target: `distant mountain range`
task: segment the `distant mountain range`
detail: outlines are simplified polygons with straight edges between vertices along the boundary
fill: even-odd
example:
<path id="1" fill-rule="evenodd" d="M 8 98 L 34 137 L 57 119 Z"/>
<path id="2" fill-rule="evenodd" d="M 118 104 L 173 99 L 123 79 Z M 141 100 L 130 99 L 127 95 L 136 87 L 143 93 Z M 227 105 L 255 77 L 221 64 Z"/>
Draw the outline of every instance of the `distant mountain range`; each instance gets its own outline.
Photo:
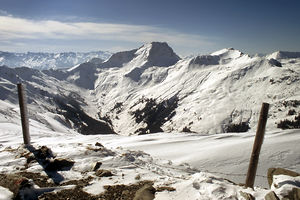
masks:
<path id="1" fill-rule="evenodd" d="M 0 51 L 0 66 L 3 65 L 10 67 L 27 67 L 35 69 L 43 70 L 48 69 L 62 69 L 69 68 L 74 66 L 88 61 L 92 59 L 97 58 L 103 61 L 107 59 L 111 56 L 111 53 L 106 51 L 96 51 L 84 53 L 73 52 L 57 53 L 45 53 L 41 52 L 37 53 L 31 52 L 26 53 L 22 53 L 6 52 Z"/>
<path id="2" fill-rule="evenodd" d="M 116 53 L 112 55 L 105 62 L 100 58 L 91 59 L 66 70 L 45 70 L 41 71 L 28 68 L 16 68 L 0 67 L 0 105 L 4 108 L 0 114 L 5 118 L 14 118 L 15 112 L 9 107 L 17 104 L 16 90 L 15 86 L 17 82 L 25 82 L 29 96 L 29 106 L 33 111 L 31 117 L 51 127 L 51 123 L 59 123 L 68 128 L 76 128 L 80 132 L 85 134 L 114 133 L 129 135 L 130 134 L 143 134 L 159 132 L 192 132 L 212 134 L 217 133 L 245 131 L 256 128 L 261 104 L 263 101 L 271 104 L 268 122 L 268 129 L 276 129 L 281 120 L 295 120 L 300 110 L 300 54 L 289 52 L 277 52 L 263 57 L 247 55 L 238 50 L 231 48 L 223 49 L 207 55 L 202 55 L 184 58 L 180 58 L 167 43 L 152 42 L 135 49 Z M 56 59 L 52 56 L 53 62 L 62 58 L 64 54 L 58 54 Z"/>

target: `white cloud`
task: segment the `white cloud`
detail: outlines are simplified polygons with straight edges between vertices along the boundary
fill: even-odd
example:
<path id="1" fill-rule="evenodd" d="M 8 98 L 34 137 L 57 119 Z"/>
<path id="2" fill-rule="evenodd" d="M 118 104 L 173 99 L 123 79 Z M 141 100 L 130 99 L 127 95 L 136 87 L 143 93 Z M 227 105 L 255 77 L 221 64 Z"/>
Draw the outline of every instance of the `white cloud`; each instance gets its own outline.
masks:
<path id="1" fill-rule="evenodd" d="M 138 25 L 116 24 L 103 23 L 81 22 L 65 22 L 49 20 L 45 20 L 41 21 L 18 18 L 10 16 L 0 16 L 0 40 L 17 39 L 24 39 L 28 38 L 33 39 L 82 39 L 107 40 L 119 40 L 124 41 L 147 42 L 159 40 L 164 41 L 168 41 L 178 45 L 182 44 L 195 45 L 207 45 L 211 43 L 197 35 L 192 35 L 155 27 Z"/>
<path id="2" fill-rule="evenodd" d="M 8 16 L 13 16 L 11 15 L 7 12 L 8 11 L 2 10 L 0 9 L 0 15 L 3 16 L 1 15 Z"/>

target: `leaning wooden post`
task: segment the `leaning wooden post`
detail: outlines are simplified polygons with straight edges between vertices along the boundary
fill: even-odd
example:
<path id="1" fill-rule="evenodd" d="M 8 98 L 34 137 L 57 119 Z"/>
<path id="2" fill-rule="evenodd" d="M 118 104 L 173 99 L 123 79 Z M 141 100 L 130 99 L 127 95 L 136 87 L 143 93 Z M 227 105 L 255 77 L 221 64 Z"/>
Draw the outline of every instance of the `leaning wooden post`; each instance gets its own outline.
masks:
<path id="1" fill-rule="evenodd" d="M 27 108 L 26 93 L 22 84 L 23 83 L 19 83 L 17 84 L 18 92 L 19 102 L 21 118 L 22 125 L 23 137 L 24 143 L 25 145 L 29 145 L 30 143 L 29 126 L 28 115 Z"/>
<path id="2" fill-rule="evenodd" d="M 256 135 L 253 147 L 251 156 L 248 170 L 246 179 L 246 183 L 245 186 L 253 188 L 256 174 L 259 157 L 260 152 L 264 137 L 266 124 L 267 122 L 268 115 L 269 105 L 268 103 L 263 103 L 261 108 Z"/>

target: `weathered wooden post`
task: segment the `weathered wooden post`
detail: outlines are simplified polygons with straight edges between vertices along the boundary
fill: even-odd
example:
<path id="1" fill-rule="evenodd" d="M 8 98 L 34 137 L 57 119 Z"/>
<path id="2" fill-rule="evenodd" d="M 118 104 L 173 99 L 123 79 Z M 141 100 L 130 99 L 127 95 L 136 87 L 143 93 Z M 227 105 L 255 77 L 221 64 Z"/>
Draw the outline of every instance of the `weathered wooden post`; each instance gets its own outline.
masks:
<path id="1" fill-rule="evenodd" d="M 18 94 L 20 110 L 22 126 L 23 136 L 24 144 L 29 146 L 30 142 L 29 128 L 28 113 L 27 108 L 26 93 L 22 84 L 23 83 L 18 83 L 17 86 L 18 90 Z"/>
<path id="2" fill-rule="evenodd" d="M 269 105 L 268 103 L 263 103 L 261 108 L 256 135 L 253 147 L 251 156 L 248 170 L 246 179 L 246 183 L 245 186 L 253 188 L 256 174 L 259 157 L 260 152 L 264 137 L 266 124 L 267 122 L 268 115 Z"/>

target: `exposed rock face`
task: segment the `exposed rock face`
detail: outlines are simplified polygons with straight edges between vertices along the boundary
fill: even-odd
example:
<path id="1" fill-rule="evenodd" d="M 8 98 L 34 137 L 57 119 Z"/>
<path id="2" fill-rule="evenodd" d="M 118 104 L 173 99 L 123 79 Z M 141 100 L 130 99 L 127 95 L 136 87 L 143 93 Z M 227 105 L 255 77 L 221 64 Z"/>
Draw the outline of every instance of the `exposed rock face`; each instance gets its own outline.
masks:
<path id="1" fill-rule="evenodd" d="M 208 55 L 204 55 L 202 56 L 198 56 L 194 58 L 190 61 L 190 65 L 218 65 L 220 60 L 220 57 L 218 56 Z"/>
<path id="2" fill-rule="evenodd" d="M 282 64 L 278 61 L 275 59 L 271 58 L 269 61 L 269 64 L 279 67 L 282 67 Z"/>
<path id="3" fill-rule="evenodd" d="M 143 109 L 138 109 L 133 112 L 132 113 L 135 119 L 136 123 L 140 123 L 142 122 L 146 124 L 147 125 L 145 128 L 141 128 L 135 131 L 139 134 L 154 133 L 160 132 L 162 131 L 161 127 L 164 123 L 172 118 L 176 113 L 175 109 L 178 107 L 178 98 L 179 97 L 175 96 L 171 98 L 158 103 L 156 99 L 144 99 L 140 100 L 142 103 L 146 102 L 146 103 Z"/>
<path id="4" fill-rule="evenodd" d="M 163 43 L 159 42 L 152 42 L 151 45 L 149 52 L 148 58 L 148 62 L 144 65 L 148 66 L 152 66 L 167 67 L 173 65 L 179 61 L 180 59 L 180 57 L 176 54 L 174 52 L 172 48 L 168 46 L 168 44 L 164 42 Z"/>

